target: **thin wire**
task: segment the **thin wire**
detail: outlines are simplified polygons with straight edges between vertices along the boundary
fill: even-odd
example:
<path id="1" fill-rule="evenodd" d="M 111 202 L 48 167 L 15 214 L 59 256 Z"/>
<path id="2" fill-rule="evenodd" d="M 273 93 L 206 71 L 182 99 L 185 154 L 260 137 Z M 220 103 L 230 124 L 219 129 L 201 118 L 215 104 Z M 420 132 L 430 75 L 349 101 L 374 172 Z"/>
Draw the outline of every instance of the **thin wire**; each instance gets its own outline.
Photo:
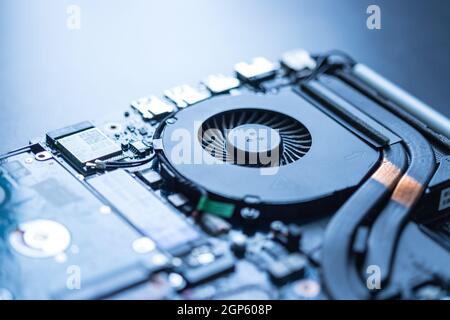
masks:
<path id="1" fill-rule="evenodd" d="M 0 158 L 0 160 L 6 159 L 6 158 L 17 155 L 26 151 L 28 151 L 30 150 L 30 146 L 25 146 L 9 152 L 1 155 Z"/>

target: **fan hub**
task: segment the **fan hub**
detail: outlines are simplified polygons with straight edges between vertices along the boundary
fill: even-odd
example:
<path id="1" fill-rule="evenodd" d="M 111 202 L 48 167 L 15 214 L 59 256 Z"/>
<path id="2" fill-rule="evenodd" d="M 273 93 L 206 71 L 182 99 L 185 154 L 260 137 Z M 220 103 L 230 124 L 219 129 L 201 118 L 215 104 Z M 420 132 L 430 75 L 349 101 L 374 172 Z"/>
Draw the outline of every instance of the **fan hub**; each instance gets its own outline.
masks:
<path id="1" fill-rule="evenodd" d="M 235 160 L 238 164 L 253 165 L 267 165 L 270 163 L 278 163 L 281 144 L 281 137 L 277 130 L 265 125 L 259 124 L 242 124 L 230 130 L 227 135 L 227 149 L 230 154 L 234 155 Z"/>

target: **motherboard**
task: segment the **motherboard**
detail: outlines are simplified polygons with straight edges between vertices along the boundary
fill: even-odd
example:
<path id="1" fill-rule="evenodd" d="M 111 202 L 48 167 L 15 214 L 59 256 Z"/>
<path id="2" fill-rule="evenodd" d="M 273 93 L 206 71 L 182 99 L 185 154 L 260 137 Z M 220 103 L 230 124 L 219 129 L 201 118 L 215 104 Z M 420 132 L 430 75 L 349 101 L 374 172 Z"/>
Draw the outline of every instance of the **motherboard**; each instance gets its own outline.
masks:
<path id="1" fill-rule="evenodd" d="M 450 294 L 450 127 L 448 119 L 366 66 L 355 61 L 345 53 L 335 50 L 321 54 L 310 54 L 302 49 L 285 52 L 276 63 L 261 57 L 235 64 L 233 75 L 212 74 L 197 84 L 185 84 L 166 90 L 160 95 L 149 95 L 132 101 L 121 119 L 88 119 L 83 122 L 51 129 L 40 139 L 0 156 L 0 299 L 298 299 L 449 299 Z"/>

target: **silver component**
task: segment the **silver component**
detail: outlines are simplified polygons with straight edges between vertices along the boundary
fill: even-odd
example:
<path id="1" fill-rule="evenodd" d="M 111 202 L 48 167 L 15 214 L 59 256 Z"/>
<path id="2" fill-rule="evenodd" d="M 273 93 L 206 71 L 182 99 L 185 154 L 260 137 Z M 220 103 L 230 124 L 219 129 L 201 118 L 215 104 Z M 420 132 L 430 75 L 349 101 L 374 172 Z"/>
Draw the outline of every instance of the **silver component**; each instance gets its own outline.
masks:
<path id="1" fill-rule="evenodd" d="M 154 96 L 153 96 L 149 98 L 149 108 L 150 112 L 156 116 L 163 115 L 161 114 L 169 113 L 174 111 L 174 106 L 162 101 L 162 100 Z"/>
<path id="2" fill-rule="evenodd" d="M 297 72 L 306 69 L 313 70 L 316 66 L 316 62 L 310 55 L 306 50 L 300 49 L 296 49 L 284 53 L 281 58 L 281 64 L 288 69 Z"/>
<path id="3" fill-rule="evenodd" d="M 182 85 L 164 91 L 165 97 L 175 103 L 178 107 L 183 108 L 190 105 L 197 103 L 206 99 L 210 97 L 210 94 L 204 89 L 196 89 L 189 85 Z"/>
<path id="4" fill-rule="evenodd" d="M 11 246 L 18 252 L 28 257 L 35 258 L 43 258 L 55 256 L 65 251 L 69 247 L 71 240 L 70 234 L 67 228 L 63 225 L 55 221 L 39 219 L 20 224 L 17 230 L 11 232 L 9 239 Z"/>
<path id="5" fill-rule="evenodd" d="M 180 193 L 176 193 L 176 194 L 169 195 L 167 198 L 175 207 L 179 207 L 182 206 L 188 202 L 188 200 L 184 195 Z"/>
<path id="6" fill-rule="evenodd" d="M 84 164 L 88 162 L 92 162 L 97 159 L 108 158 L 122 153 L 122 149 L 112 140 L 100 130 L 94 127 L 75 134 L 73 134 L 58 140 L 58 144 L 61 149 L 72 156 L 76 162 Z"/>
<path id="7" fill-rule="evenodd" d="M 142 98 L 138 100 L 136 100 L 131 102 L 131 107 L 138 111 L 144 119 L 152 119 L 153 117 L 153 115 L 149 110 L 147 103 L 147 98 Z"/>
<path id="8" fill-rule="evenodd" d="M 234 232 L 230 234 L 230 239 L 232 243 L 239 244 L 245 244 L 245 243 L 247 240 L 247 236 L 243 233 L 239 231 L 240 232 Z"/>
<path id="9" fill-rule="evenodd" d="M 204 252 L 206 253 L 201 253 L 198 255 L 196 257 L 197 262 L 201 265 L 206 265 L 212 263 L 215 259 L 215 257 L 213 253 L 209 252 Z"/>
<path id="10" fill-rule="evenodd" d="M 240 82 L 237 78 L 223 75 L 224 74 L 213 74 L 213 75 L 206 76 L 208 77 L 203 81 L 204 84 L 212 93 L 217 94 L 224 93 L 236 88 L 240 86 Z"/>
<path id="11" fill-rule="evenodd" d="M 274 76 L 278 68 L 278 66 L 270 61 L 263 57 L 257 57 L 252 59 L 251 63 L 243 62 L 237 63 L 234 68 L 237 74 L 242 78 L 248 81 L 257 81 L 265 79 Z"/>
<path id="12" fill-rule="evenodd" d="M 152 95 L 152 96 L 142 98 L 131 103 L 131 106 L 140 112 L 143 117 L 150 120 L 153 116 L 158 116 L 164 114 L 169 113 L 174 111 L 174 106 L 171 105 L 163 101 L 156 96 Z"/>
<path id="13" fill-rule="evenodd" d="M 163 148 L 162 139 L 154 139 L 153 142 L 153 146 L 154 150 L 162 150 Z M 167 123 L 169 122 L 167 121 L 166 121 Z M 170 120 L 169 118 L 168 120 Z"/>
<path id="14" fill-rule="evenodd" d="M 170 273 L 168 277 L 169 282 L 172 287 L 177 290 L 181 290 L 182 289 L 186 286 L 186 282 L 182 276 L 180 274 L 176 273 Z"/>
<path id="15" fill-rule="evenodd" d="M 182 91 L 179 86 L 174 88 L 165 90 L 164 92 L 164 96 L 168 99 L 170 100 L 180 108 L 184 108 L 188 105 L 184 100 L 182 96 Z"/>
<path id="16" fill-rule="evenodd" d="M 24 162 L 27 164 L 31 164 L 33 162 L 33 158 L 29 157 L 25 158 Z"/>
<path id="17" fill-rule="evenodd" d="M 87 162 L 86 165 L 87 168 L 98 169 L 105 170 L 106 168 L 106 163 L 103 161 L 97 159 L 93 162 Z"/>
<path id="18" fill-rule="evenodd" d="M 258 219 L 260 215 L 260 211 L 258 209 L 247 207 L 245 207 L 241 209 L 240 213 L 243 218 L 249 220 L 253 220 Z"/>
<path id="19" fill-rule="evenodd" d="M 149 171 L 148 171 L 141 173 L 142 176 L 147 183 L 151 185 L 154 185 L 162 181 L 162 177 L 161 176 L 158 172 L 151 170 Z"/>
<path id="20" fill-rule="evenodd" d="M 43 152 L 40 152 L 35 155 L 35 159 L 39 161 L 45 161 L 52 158 L 52 154 L 50 152 L 46 151 L 41 151 Z"/>
<path id="21" fill-rule="evenodd" d="M 364 64 L 356 64 L 353 68 L 353 74 L 361 80 L 398 105 L 416 117 L 436 132 L 450 139 L 450 119 L 433 109 L 433 108 L 417 98 L 413 96 L 385 78 Z"/>
<path id="22" fill-rule="evenodd" d="M 166 120 L 167 125 L 168 124 L 173 124 L 178 120 L 176 118 L 172 117 Z"/>
<path id="23" fill-rule="evenodd" d="M 150 238 L 146 237 L 142 237 L 133 241 L 132 246 L 134 251 L 138 253 L 143 254 L 148 253 L 154 250 L 156 247 L 155 243 Z"/>

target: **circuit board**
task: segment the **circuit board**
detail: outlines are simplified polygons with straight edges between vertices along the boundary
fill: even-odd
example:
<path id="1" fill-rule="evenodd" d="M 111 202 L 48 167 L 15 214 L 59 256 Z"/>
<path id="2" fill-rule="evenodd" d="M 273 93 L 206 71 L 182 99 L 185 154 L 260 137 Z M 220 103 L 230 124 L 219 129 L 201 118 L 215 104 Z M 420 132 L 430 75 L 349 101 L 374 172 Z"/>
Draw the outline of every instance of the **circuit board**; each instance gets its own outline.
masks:
<path id="1" fill-rule="evenodd" d="M 49 130 L 43 138 L 0 156 L 0 297 L 4 299 L 373 299 L 450 299 L 450 146 L 448 122 L 437 115 L 432 119 L 409 108 L 422 103 L 347 55 L 337 51 L 313 55 L 301 49 L 284 53 L 277 63 L 261 57 L 236 64 L 233 76 L 211 75 L 196 85 L 183 85 L 166 90 L 161 96 L 151 95 L 132 101 L 121 119 L 96 119 Z"/>

